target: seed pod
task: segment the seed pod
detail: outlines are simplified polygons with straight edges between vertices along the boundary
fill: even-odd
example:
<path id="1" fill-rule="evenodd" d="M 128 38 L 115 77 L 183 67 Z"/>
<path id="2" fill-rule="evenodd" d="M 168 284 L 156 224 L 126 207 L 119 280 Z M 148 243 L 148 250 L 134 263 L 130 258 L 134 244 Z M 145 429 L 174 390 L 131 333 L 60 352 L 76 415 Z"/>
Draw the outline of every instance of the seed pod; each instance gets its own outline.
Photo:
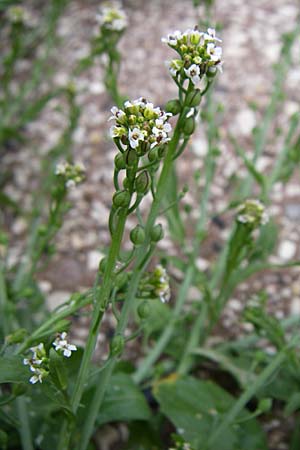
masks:
<path id="1" fill-rule="evenodd" d="M 152 242 L 157 242 L 161 240 L 163 238 L 164 234 L 163 229 L 161 224 L 158 224 L 153 226 L 150 232 L 150 238 Z"/>
<path id="2" fill-rule="evenodd" d="M 103 274 L 105 273 L 103 272 L 105 272 L 108 259 L 109 258 L 105 257 L 101 259 L 99 263 L 99 272 Z"/>
<path id="3" fill-rule="evenodd" d="M 124 337 L 120 335 L 117 335 L 113 337 L 111 341 L 110 346 L 111 355 L 114 356 L 119 356 L 122 352 L 124 348 L 125 342 Z"/>
<path id="4" fill-rule="evenodd" d="M 149 317 L 150 312 L 150 308 L 149 303 L 148 301 L 144 301 L 138 306 L 137 310 L 138 316 L 142 319 L 147 319 L 145 318 Z"/>
<path id="5" fill-rule="evenodd" d="M 213 66 L 211 67 L 209 67 L 206 73 L 206 76 L 209 78 L 214 78 L 216 76 L 217 72 L 217 68 Z"/>
<path id="6" fill-rule="evenodd" d="M 137 193 L 145 194 L 148 190 L 150 186 L 150 177 L 147 171 L 145 170 L 138 175 L 135 181 L 135 189 Z"/>
<path id="7" fill-rule="evenodd" d="M 145 240 L 145 233 L 144 229 L 141 225 L 137 225 L 134 229 L 131 230 L 130 235 L 131 242 L 136 246 L 142 245 Z"/>
<path id="8" fill-rule="evenodd" d="M 263 398 L 259 401 L 257 409 L 258 410 L 262 412 L 265 413 L 271 410 L 272 406 L 272 399 L 270 398 Z"/>
<path id="9" fill-rule="evenodd" d="M 185 102 L 189 107 L 197 107 L 200 103 L 202 98 L 201 93 L 202 92 L 198 89 L 195 89 L 187 94 Z"/>
<path id="10" fill-rule="evenodd" d="M 122 153 L 118 153 L 115 158 L 114 161 L 116 169 L 119 170 L 125 169 L 126 165 L 126 163 L 124 159 L 124 155 Z"/>
<path id="11" fill-rule="evenodd" d="M 192 134 L 194 134 L 193 133 L 195 129 L 195 121 L 194 117 L 189 117 L 187 118 L 186 118 L 184 123 L 183 126 L 183 131 L 184 135 L 188 136 Z"/>
<path id="12" fill-rule="evenodd" d="M 175 116 L 176 115 L 180 113 L 181 109 L 181 105 L 179 100 L 178 99 L 174 99 L 168 101 L 165 106 L 165 111 L 170 113 Z"/>
<path id="13" fill-rule="evenodd" d="M 157 160 L 158 158 L 158 150 L 157 148 L 153 148 L 149 151 L 148 156 L 148 160 L 151 162 L 153 162 Z"/>
<path id="14" fill-rule="evenodd" d="M 123 191 L 119 191 L 114 194 L 113 199 L 113 205 L 116 207 L 124 207 L 124 208 L 128 207 L 131 199 L 130 193 L 128 191 L 124 190 Z"/>
<path id="15" fill-rule="evenodd" d="M 137 163 L 138 157 L 135 150 L 131 149 L 129 149 L 126 154 L 126 164 L 128 167 L 132 167 Z"/>

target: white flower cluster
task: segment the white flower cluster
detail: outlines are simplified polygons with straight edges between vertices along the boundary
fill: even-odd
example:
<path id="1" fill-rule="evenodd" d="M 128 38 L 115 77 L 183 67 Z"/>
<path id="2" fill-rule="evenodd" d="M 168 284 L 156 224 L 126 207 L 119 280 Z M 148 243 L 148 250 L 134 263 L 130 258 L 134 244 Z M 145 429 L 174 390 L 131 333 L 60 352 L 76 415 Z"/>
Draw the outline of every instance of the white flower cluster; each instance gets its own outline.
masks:
<path id="1" fill-rule="evenodd" d="M 30 16 L 28 10 L 23 7 L 19 5 L 15 5 L 8 8 L 6 14 L 8 20 L 13 24 L 29 24 L 30 20 Z"/>
<path id="2" fill-rule="evenodd" d="M 269 220 L 269 216 L 264 206 L 259 200 L 255 199 L 248 199 L 242 204 L 238 207 L 238 211 L 237 220 L 239 223 L 251 225 L 253 227 L 257 227 L 261 225 L 265 225 Z"/>
<path id="3" fill-rule="evenodd" d="M 23 358 L 23 365 L 29 365 L 30 370 L 35 374 L 29 379 L 30 384 L 34 384 L 38 382 L 42 383 L 43 378 L 48 375 L 48 371 L 44 364 L 47 362 L 46 352 L 45 351 L 44 344 L 40 343 L 38 346 L 30 348 L 30 350 L 32 353 L 32 358 Z"/>
<path id="4" fill-rule="evenodd" d="M 180 74 L 182 79 L 186 78 L 190 80 L 194 85 L 198 85 L 204 75 L 214 75 L 217 70 L 222 71 L 222 48 L 217 44 L 222 41 L 216 36 L 216 31 L 212 28 L 208 28 L 207 32 L 201 32 L 196 29 L 189 29 L 182 33 L 178 30 L 164 38 L 162 38 L 162 42 L 166 43 L 178 52 L 180 58 L 174 59 L 168 62 L 169 71 L 173 77 L 178 77 Z"/>
<path id="5" fill-rule="evenodd" d="M 160 299 L 163 303 L 169 301 L 171 295 L 170 292 L 169 277 L 164 267 L 160 265 L 157 265 L 154 270 L 152 280 L 155 287 L 155 293 Z"/>
<path id="6" fill-rule="evenodd" d="M 169 135 L 172 129 L 168 121 L 169 117 L 173 114 L 164 112 L 158 107 L 154 107 L 153 103 L 147 102 L 146 98 L 140 98 L 131 102 L 126 100 L 123 110 L 116 107 L 111 108 L 112 115 L 108 120 L 115 120 L 116 124 L 111 127 L 110 133 L 112 138 L 120 138 L 122 145 L 129 146 L 133 149 L 140 150 L 143 146 L 143 154 L 147 151 L 149 143 L 150 148 L 166 143 L 170 140 Z"/>
<path id="7" fill-rule="evenodd" d="M 85 170 L 85 166 L 81 163 L 71 164 L 65 161 L 64 162 L 58 163 L 55 169 L 55 174 L 64 178 L 65 184 L 65 186 L 69 189 L 73 188 L 84 180 Z"/>
<path id="8" fill-rule="evenodd" d="M 30 384 L 34 384 L 38 382 L 42 383 L 43 379 L 49 374 L 49 370 L 48 366 L 49 358 L 47 357 L 45 348 L 43 342 L 38 345 L 29 349 L 32 353 L 31 358 L 23 358 L 23 364 L 29 366 L 31 372 L 35 373 L 29 380 Z M 69 358 L 73 352 L 77 350 L 77 348 L 75 345 L 68 343 L 67 338 L 67 333 L 65 332 L 60 333 L 52 344 L 58 353 L 62 353 L 64 356 Z"/>
<path id="9" fill-rule="evenodd" d="M 56 351 L 60 352 L 66 357 L 70 357 L 73 350 L 73 352 L 77 350 L 77 347 L 73 344 L 68 343 L 67 339 L 67 333 L 65 332 L 60 333 L 55 340 L 52 345 L 53 345 Z"/>
<path id="10" fill-rule="evenodd" d="M 119 32 L 124 30 L 127 26 L 127 18 L 126 14 L 119 3 L 114 3 L 110 5 L 104 5 L 101 9 L 99 13 L 96 18 L 100 26 L 106 29 L 113 31 L 117 31 Z"/>

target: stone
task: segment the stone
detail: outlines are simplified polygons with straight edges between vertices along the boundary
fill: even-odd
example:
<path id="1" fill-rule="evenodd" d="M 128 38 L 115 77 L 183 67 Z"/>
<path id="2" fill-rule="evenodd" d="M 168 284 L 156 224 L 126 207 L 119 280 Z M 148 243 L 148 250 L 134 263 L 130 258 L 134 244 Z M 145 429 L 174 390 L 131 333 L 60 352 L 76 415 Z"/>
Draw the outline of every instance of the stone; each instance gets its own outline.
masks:
<path id="1" fill-rule="evenodd" d="M 278 255 L 282 260 L 287 261 L 291 259 L 295 256 L 297 248 L 296 244 L 293 242 L 289 240 L 283 240 L 279 245 L 278 251 Z"/>

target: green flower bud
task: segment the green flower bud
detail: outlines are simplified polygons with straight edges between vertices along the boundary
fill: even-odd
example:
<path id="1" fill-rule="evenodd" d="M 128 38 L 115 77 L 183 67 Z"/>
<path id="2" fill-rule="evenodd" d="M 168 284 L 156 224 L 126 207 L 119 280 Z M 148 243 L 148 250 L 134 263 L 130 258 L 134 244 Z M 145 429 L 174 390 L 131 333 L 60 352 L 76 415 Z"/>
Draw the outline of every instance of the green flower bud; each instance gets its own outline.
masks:
<path id="1" fill-rule="evenodd" d="M 114 161 L 115 166 L 117 170 L 121 170 L 126 168 L 126 163 L 124 159 L 124 155 L 122 153 L 118 153 L 115 158 Z"/>
<path id="2" fill-rule="evenodd" d="M 200 103 L 202 98 L 201 93 L 202 92 L 198 89 L 195 89 L 187 94 L 185 102 L 186 104 L 187 105 L 191 107 L 197 107 Z"/>
<path id="3" fill-rule="evenodd" d="M 195 129 L 195 121 L 194 117 L 189 117 L 187 118 L 186 118 L 182 128 L 183 132 L 186 136 L 192 135 Z"/>
<path id="4" fill-rule="evenodd" d="M 148 190 L 150 186 L 150 177 L 147 171 L 145 170 L 138 175 L 135 181 L 135 189 L 137 193 L 145 194 Z"/>
<path id="5" fill-rule="evenodd" d="M 134 115 L 130 115 L 128 119 L 129 124 L 131 125 L 135 125 L 137 121 L 137 117 Z"/>
<path id="6" fill-rule="evenodd" d="M 159 156 L 158 158 L 158 149 L 156 148 L 154 148 L 150 150 L 148 154 L 148 159 L 150 162 L 154 162 L 154 161 L 158 160 Z"/>
<path id="7" fill-rule="evenodd" d="M 151 241 L 156 242 L 160 241 L 163 238 L 164 234 L 163 229 L 161 224 L 158 224 L 153 226 L 150 232 L 150 237 Z"/>
<path id="8" fill-rule="evenodd" d="M 119 356 L 122 352 L 124 348 L 125 342 L 124 337 L 120 335 L 115 335 L 117 336 L 114 336 L 110 344 L 110 349 L 112 357 L 113 356 Z"/>
<path id="9" fill-rule="evenodd" d="M 180 113 L 181 109 L 181 105 L 179 100 L 177 99 L 172 99 L 174 100 L 169 100 L 165 106 L 165 111 L 171 113 L 175 116 L 176 115 Z"/>
<path id="10" fill-rule="evenodd" d="M 150 306 L 148 301 L 144 301 L 138 306 L 137 310 L 138 316 L 142 319 L 146 319 L 150 314 Z"/>
<path id="11" fill-rule="evenodd" d="M 137 225 L 134 229 L 131 230 L 130 234 L 130 238 L 132 243 L 137 246 L 143 244 L 143 243 L 145 239 L 145 233 L 144 229 L 141 225 Z"/>
<path id="12" fill-rule="evenodd" d="M 137 163 L 138 159 L 138 157 L 135 150 L 131 149 L 129 149 L 126 154 L 126 164 L 128 167 L 132 167 Z"/>
<path id="13" fill-rule="evenodd" d="M 130 203 L 131 197 L 129 192 L 125 190 L 121 191 L 119 191 L 114 194 L 113 199 L 113 205 L 116 207 L 124 207 L 124 208 L 128 207 Z"/>
<path id="14" fill-rule="evenodd" d="M 103 274 L 105 273 L 103 272 L 105 272 L 108 259 L 109 258 L 105 257 L 101 259 L 99 263 L 99 272 Z"/>

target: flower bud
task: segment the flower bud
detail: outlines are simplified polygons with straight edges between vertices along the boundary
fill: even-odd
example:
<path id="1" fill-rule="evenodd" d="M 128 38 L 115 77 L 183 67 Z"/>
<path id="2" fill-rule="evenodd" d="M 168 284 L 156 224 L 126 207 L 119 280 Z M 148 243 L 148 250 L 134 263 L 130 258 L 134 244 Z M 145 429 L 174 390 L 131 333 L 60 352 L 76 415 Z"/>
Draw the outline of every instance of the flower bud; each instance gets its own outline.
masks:
<path id="1" fill-rule="evenodd" d="M 185 102 L 187 106 L 192 107 L 197 107 L 200 103 L 202 98 L 201 93 L 202 92 L 198 89 L 195 89 L 187 94 Z"/>
<path id="2" fill-rule="evenodd" d="M 173 114 L 171 115 L 178 115 L 181 110 L 181 105 L 179 100 L 177 99 L 172 99 L 174 100 L 169 100 L 165 106 L 165 111 L 171 113 Z"/>
<path id="3" fill-rule="evenodd" d="M 153 226 L 150 232 L 150 238 L 152 242 L 157 242 L 161 240 L 163 238 L 164 234 L 163 229 L 161 224 L 158 224 Z"/>
<path id="4" fill-rule="evenodd" d="M 128 167 L 132 167 L 137 163 L 138 157 L 135 150 L 131 149 L 129 149 L 126 154 L 126 164 Z"/>
<path id="5" fill-rule="evenodd" d="M 128 207 L 130 203 L 131 197 L 129 192 L 125 190 L 121 191 L 119 191 L 114 194 L 113 199 L 113 205 L 116 207 L 124 207 L 124 208 Z"/>
<path id="6" fill-rule="evenodd" d="M 135 181 L 135 189 L 137 193 L 145 194 L 148 190 L 150 186 L 150 177 L 147 171 L 145 170 L 138 175 Z"/>
<path id="7" fill-rule="evenodd" d="M 120 335 L 117 335 L 113 337 L 111 341 L 110 346 L 111 355 L 114 356 L 119 356 L 122 352 L 124 348 L 125 342 L 124 337 Z"/>
<path id="8" fill-rule="evenodd" d="M 193 133 L 195 129 L 195 121 L 194 117 L 189 117 L 187 118 L 186 118 L 182 128 L 184 135 L 188 136 L 192 134 L 194 134 Z"/>
<path id="9" fill-rule="evenodd" d="M 147 319 L 145 318 L 149 317 L 150 312 L 150 308 L 149 303 L 148 301 L 144 301 L 138 306 L 137 310 L 138 316 L 142 319 Z"/>
<path id="10" fill-rule="evenodd" d="M 122 153 L 118 153 L 115 158 L 114 161 L 115 166 L 117 170 L 121 170 L 126 168 L 126 163 L 124 159 L 124 155 Z"/>
<path id="11" fill-rule="evenodd" d="M 135 245 L 137 246 L 142 245 L 145 239 L 145 232 L 142 226 L 141 225 L 137 225 L 134 229 L 131 230 L 130 235 L 131 242 Z"/>

